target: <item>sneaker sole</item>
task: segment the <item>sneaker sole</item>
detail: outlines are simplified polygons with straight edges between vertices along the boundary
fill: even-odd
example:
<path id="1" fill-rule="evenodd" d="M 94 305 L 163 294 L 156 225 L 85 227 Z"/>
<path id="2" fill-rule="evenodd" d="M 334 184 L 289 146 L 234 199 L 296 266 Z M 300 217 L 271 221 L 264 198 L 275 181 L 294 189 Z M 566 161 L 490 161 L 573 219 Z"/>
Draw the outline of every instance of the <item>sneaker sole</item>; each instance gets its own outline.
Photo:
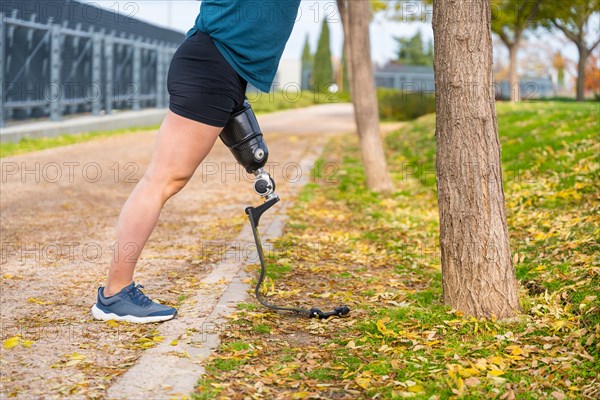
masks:
<path id="1" fill-rule="evenodd" d="M 132 323 L 146 323 L 159 322 L 169 320 L 175 317 L 176 313 L 171 315 L 159 316 L 138 317 L 130 315 L 122 316 L 112 313 L 106 313 L 101 310 L 95 305 L 94 305 L 91 310 L 94 318 L 98 320 L 106 321 L 110 320 L 131 322 Z"/>

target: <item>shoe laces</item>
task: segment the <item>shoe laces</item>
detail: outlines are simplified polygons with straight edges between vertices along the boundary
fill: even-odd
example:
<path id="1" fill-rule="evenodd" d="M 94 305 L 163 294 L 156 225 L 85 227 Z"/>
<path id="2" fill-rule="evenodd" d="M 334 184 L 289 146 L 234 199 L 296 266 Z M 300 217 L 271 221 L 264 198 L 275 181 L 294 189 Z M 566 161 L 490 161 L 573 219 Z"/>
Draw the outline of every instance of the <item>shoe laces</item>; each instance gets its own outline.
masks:
<path id="1" fill-rule="evenodd" d="M 152 304 L 153 302 L 150 298 L 143 293 L 140 289 L 144 288 L 144 286 L 140 284 L 138 284 L 134 287 L 133 287 L 129 293 L 131 298 L 135 303 L 140 305 L 142 306 L 146 306 Z"/>

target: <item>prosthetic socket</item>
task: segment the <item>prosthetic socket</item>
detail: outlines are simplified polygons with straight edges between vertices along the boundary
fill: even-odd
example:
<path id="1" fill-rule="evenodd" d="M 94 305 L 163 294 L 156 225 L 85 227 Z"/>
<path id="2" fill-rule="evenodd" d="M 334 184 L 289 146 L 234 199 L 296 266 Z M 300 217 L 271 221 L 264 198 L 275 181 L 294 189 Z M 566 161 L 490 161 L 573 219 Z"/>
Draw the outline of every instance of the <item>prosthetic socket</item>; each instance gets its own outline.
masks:
<path id="1" fill-rule="evenodd" d="M 221 140 L 230 150 L 239 164 L 249 173 L 255 174 L 254 188 L 255 192 L 267 200 L 278 196 L 274 193 L 275 187 L 275 183 L 268 173 L 264 171 L 263 167 L 267 163 L 268 155 L 268 149 L 263 139 L 263 135 L 258 124 L 256 117 L 249 103 L 246 99 L 241 109 L 232 114 L 227 124 L 220 135 Z"/>

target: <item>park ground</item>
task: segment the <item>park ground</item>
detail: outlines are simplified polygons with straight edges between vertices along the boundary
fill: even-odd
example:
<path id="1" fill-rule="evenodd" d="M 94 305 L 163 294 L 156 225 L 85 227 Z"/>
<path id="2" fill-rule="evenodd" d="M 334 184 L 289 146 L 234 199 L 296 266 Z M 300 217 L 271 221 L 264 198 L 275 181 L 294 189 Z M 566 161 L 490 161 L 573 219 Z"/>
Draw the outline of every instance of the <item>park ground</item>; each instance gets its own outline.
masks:
<path id="1" fill-rule="evenodd" d="M 2 143 L 5 157 L 1 158 L 0 235 L 0 299 L 2 312 L 0 316 L 0 397 L 34 398 L 51 397 L 104 398 L 117 379 L 139 362 L 139 358 L 162 345 L 170 346 L 170 335 L 183 334 L 197 323 L 205 316 L 210 300 L 227 282 L 206 284 L 205 280 L 218 268 L 219 252 L 234 244 L 247 221 L 243 211 L 247 206 L 261 201 L 252 190 L 252 178 L 236 163 L 229 150 L 219 141 L 184 190 L 168 202 L 136 268 L 136 283 L 143 284 L 145 292 L 156 300 L 179 308 L 179 318 L 172 324 L 153 324 L 143 325 L 107 323 L 92 320 L 90 308 L 95 301 L 97 288 L 104 282 L 107 267 L 113 254 L 114 228 L 120 209 L 147 166 L 156 137 L 156 130 L 124 131 L 26 141 L 15 144 Z M 270 171 L 277 180 L 279 195 L 290 204 L 297 195 L 299 167 L 306 176 L 329 136 L 352 131 L 354 124 L 350 104 L 331 104 L 258 116 L 262 127 L 269 135 Z M 210 292 L 198 303 L 193 298 L 206 291 Z M 184 320 L 190 327 L 177 331 Z M 128 397 L 149 398 L 145 394 Z"/>
<path id="2" fill-rule="evenodd" d="M 537 399 L 600 398 L 600 250 L 599 103 L 528 102 L 517 104 L 498 104 L 498 110 L 508 221 L 513 258 L 517 274 L 522 314 L 510 321 L 480 320 L 466 316 L 442 304 L 441 275 L 438 242 L 438 219 L 435 180 L 435 116 L 427 115 L 386 136 L 387 156 L 398 192 L 384 197 L 365 190 L 357 138 L 350 134 L 330 141 L 321 161 L 323 173 L 303 189 L 295 206 L 291 209 L 285 235 L 276 242 L 269 258 L 269 277 L 263 289 L 274 302 L 326 308 L 346 303 L 352 310 L 348 318 L 321 321 L 268 312 L 253 299 L 240 305 L 221 335 L 222 344 L 207 366 L 209 373 L 198 382 L 194 399 L 224 398 L 283 399 L 320 398 L 398 398 L 435 399 L 458 398 Z"/>
<path id="3" fill-rule="evenodd" d="M 321 321 L 268 311 L 258 304 L 251 293 L 221 329 L 221 345 L 209 360 L 192 397 L 198 399 L 223 398 L 275 399 L 312 398 L 533 399 L 596 398 L 600 395 L 600 303 L 597 292 L 600 282 L 600 181 L 598 132 L 600 111 L 598 103 L 528 102 L 516 104 L 498 103 L 508 221 L 523 313 L 509 322 L 471 319 L 442 304 L 435 177 L 434 115 L 424 116 L 385 136 L 386 152 L 397 191 L 386 197 L 366 191 L 356 135 L 327 135 L 313 131 L 317 125 L 338 133 L 353 129 L 339 122 L 340 113 L 307 115 L 299 111 L 283 114 L 263 126 L 277 160 L 298 159 L 312 146 L 325 146 L 319 164 L 311 173 L 313 182 L 303 187 L 289 211 L 285 234 L 269 247 L 269 277 L 264 289 L 274 302 L 326 308 L 347 304 L 352 310 L 348 318 Z M 105 397 L 107 388 L 148 350 L 164 340 L 156 326 L 92 322 L 88 314 L 94 291 L 103 278 L 110 248 L 95 258 L 85 246 L 109 243 L 117 213 L 147 161 L 155 132 L 141 132 L 124 135 L 94 135 L 74 139 L 64 138 L 3 148 L 3 155 L 46 149 L 3 159 L 4 163 L 48 166 L 55 161 L 79 162 L 73 183 L 66 177 L 59 182 L 3 181 L 2 210 L 2 240 L 25 248 L 25 254 L 9 253 L 2 263 L 2 394 L 19 397 Z M 199 289 L 199 282 L 218 253 L 198 260 L 202 241 L 233 241 L 246 220 L 240 213 L 253 193 L 240 190 L 240 181 L 219 182 L 202 170 L 189 186 L 168 204 L 141 260 L 138 277 L 162 302 L 182 307 Z M 91 159 L 106 173 L 100 181 L 90 182 L 80 169 Z M 232 158 L 225 147 L 217 146 L 207 161 L 219 164 Z M 291 203 L 294 186 L 282 179 L 277 191 Z M 75 258 L 54 253 L 74 248 Z M 257 264 L 247 268 L 255 276 Z"/>

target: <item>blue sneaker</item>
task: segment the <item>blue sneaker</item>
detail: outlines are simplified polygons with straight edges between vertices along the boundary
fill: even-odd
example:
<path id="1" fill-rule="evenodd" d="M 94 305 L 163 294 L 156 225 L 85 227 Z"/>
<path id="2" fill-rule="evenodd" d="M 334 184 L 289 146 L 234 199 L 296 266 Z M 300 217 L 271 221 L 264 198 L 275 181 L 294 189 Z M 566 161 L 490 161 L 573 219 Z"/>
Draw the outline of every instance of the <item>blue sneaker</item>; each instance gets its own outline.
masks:
<path id="1" fill-rule="evenodd" d="M 139 289 L 144 287 L 133 282 L 113 296 L 105 297 L 103 293 L 103 287 L 98 287 L 98 293 L 97 302 L 92 308 L 92 313 L 95 319 L 107 321 L 108 320 L 125 321 L 135 323 L 149 323 L 169 320 L 176 316 L 177 312 L 175 308 L 162 305 L 153 301 L 149 298 Z"/>

